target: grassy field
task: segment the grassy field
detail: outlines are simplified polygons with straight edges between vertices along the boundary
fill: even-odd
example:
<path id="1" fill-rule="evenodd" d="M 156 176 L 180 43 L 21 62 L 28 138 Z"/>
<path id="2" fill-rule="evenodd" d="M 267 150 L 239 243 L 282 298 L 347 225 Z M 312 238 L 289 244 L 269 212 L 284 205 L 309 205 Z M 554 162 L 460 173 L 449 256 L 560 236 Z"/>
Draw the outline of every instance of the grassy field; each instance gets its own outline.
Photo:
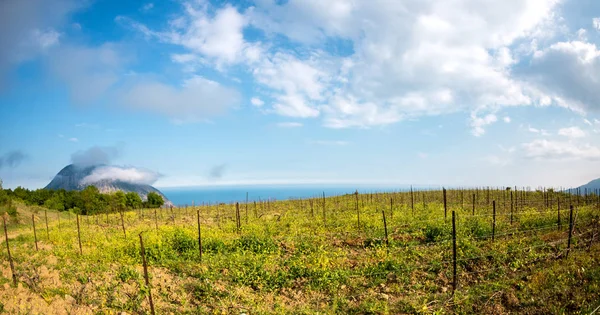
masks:
<path id="1" fill-rule="evenodd" d="M 448 190 L 445 209 L 442 191 L 365 194 L 297 200 L 240 204 L 238 213 L 234 204 L 226 204 L 170 209 L 148 209 L 105 215 L 79 217 L 82 254 L 80 254 L 76 215 L 65 212 L 59 213 L 18 203 L 18 217 L 8 217 L 9 243 L 18 284 L 13 286 L 4 237 L 1 250 L 0 310 L 10 314 L 150 314 L 148 295 L 152 295 L 157 314 L 424 314 L 469 313 L 490 314 L 523 313 L 533 314 L 590 313 L 600 305 L 600 246 L 597 241 L 600 204 L 596 195 L 585 198 L 556 193 L 514 191 L 498 190 Z M 453 291 L 453 210 L 455 214 L 456 263 L 458 287 Z M 139 234 L 144 241 L 150 286 L 145 286 Z M 201 229 L 202 257 L 199 250 L 198 221 Z M 32 228 L 32 214 L 36 225 L 36 237 Z M 569 206 L 575 206 L 571 221 Z"/>

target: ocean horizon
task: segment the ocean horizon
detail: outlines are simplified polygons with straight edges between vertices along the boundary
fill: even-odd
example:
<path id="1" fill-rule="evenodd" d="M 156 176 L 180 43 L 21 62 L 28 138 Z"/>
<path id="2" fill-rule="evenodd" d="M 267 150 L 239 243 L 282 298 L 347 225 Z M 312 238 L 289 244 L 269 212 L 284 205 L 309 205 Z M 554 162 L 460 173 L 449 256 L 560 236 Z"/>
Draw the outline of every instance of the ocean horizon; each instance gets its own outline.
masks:
<path id="1" fill-rule="evenodd" d="M 395 186 L 381 185 L 302 185 L 257 185 L 253 186 L 218 186 L 196 187 L 169 187 L 157 188 L 175 205 L 182 206 L 195 204 L 245 202 L 247 193 L 249 201 L 302 199 L 323 196 L 334 196 L 354 193 L 356 190 L 360 193 L 389 192 L 393 192 L 406 191 L 410 190 L 411 185 L 399 185 Z M 434 189 L 440 189 L 441 186 L 413 186 L 413 190 Z"/>

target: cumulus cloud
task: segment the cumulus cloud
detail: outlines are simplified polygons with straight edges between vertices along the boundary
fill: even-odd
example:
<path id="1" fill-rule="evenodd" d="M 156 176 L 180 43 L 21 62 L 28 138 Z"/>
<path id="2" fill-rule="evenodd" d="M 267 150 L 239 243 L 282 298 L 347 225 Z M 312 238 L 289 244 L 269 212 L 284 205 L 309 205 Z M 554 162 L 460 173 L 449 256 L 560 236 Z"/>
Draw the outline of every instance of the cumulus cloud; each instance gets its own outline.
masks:
<path id="1" fill-rule="evenodd" d="M 587 144 L 576 144 L 571 142 L 551 141 L 543 139 L 545 140 L 535 140 L 531 142 L 522 144 L 526 157 L 537 159 L 575 159 L 598 160 L 600 159 L 600 148 Z"/>
<path id="2" fill-rule="evenodd" d="M 233 67 L 244 67 L 252 76 L 256 85 L 273 99 L 270 110 L 260 111 L 295 118 L 321 118 L 326 127 L 337 128 L 380 126 L 425 115 L 438 115 L 457 112 L 488 113 L 482 117 L 472 115 L 470 123 L 475 136 L 484 135 L 486 126 L 500 119 L 508 123 L 511 118 L 491 118 L 501 107 L 556 104 L 573 109 L 588 109 L 599 103 L 598 84 L 594 77 L 596 48 L 581 35 L 578 42 L 557 43 L 550 45 L 558 32 L 564 32 L 564 19 L 559 15 L 559 0 L 527 0 L 489 1 L 482 7 L 479 0 L 388 1 L 384 0 L 366 1 L 337 0 L 327 1 L 259 1 L 245 11 L 229 5 L 217 6 L 205 1 L 184 1 L 182 13 L 169 20 L 168 27 L 162 30 L 153 30 L 142 24 L 124 17 L 117 19 L 153 39 L 182 46 L 186 52 L 172 56 L 173 61 L 192 71 L 197 71 L 199 66 L 213 67 L 223 74 Z M 244 30 L 249 27 L 262 30 L 265 34 L 251 40 L 244 37 Z M 290 41 L 293 47 L 277 45 L 281 36 Z M 560 60 L 565 67 L 553 67 Z M 580 85 L 575 92 L 570 85 Z"/>
<path id="3" fill-rule="evenodd" d="M 330 38 L 343 38 L 353 43 L 354 53 L 344 58 L 326 58 L 320 50 L 313 50 L 313 54 L 322 57 L 316 69 L 323 71 L 322 79 L 309 81 L 318 83 L 304 86 L 320 86 L 319 97 L 326 98 L 327 112 L 324 116 L 326 126 L 338 128 L 357 126 L 364 127 L 396 122 L 409 117 L 442 114 L 470 108 L 519 105 L 527 105 L 533 103 L 521 83 L 510 77 L 509 70 L 518 60 L 514 52 L 507 48 L 519 39 L 541 36 L 538 28 L 543 24 L 551 24 L 556 1 L 492 1 L 484 8 L 469 0 L 458 1 L 396 2 L 348 1 L 339 0 L 330 2 L 310 1 L 289 1 L 283 4 L 267 1 L 258 3 L 255 9 L 247 13 L 253 25 L 270 33 L 283 35 L 294 41 L 310 45 L 324 43 Z M 481 120 L 476 120 L 474 135 L 482 134 Z M 300 62 L 311 64 L 311 54 Z M 332 98 L 353 100 L 332 102 Z M 300 115 L 307 116 L 303 111 L 294 111 Z M 329 63 L 335 63 L 336 67 L 329 67 Z M 295 112 L 285 111 L 284 116 Z"/>
<path id="4" fill-rule="evenodd" d="M 598 17 L 592 19 L 592 24 L 595 29 L 599 31 L 600 31 L 600 18 Z"/>
<path id="5" fill-rule="evenodd" d="M 84 166 L 105 165 L 110 164 L 114 159 L 118 158 L 121 154 L 121 148 L 117 146 L 95 146 L 85 150 L 81 150 L 76 152 L 71 155 L 71 163 L 80 166 Z"/>
<path id="6" fill-rule="evenodd" d="M 17 150 L 13 151 L 12 151 L 0 156 L 0 169 L 1 169 L 5 166 L 12 168 L 15 168 L 19 166 L 27 157 L 22 151 Z"/>
<path id="7" fill-rule="evenodd" d="M 571 41 L 569 42 L 560 42 L 553 44 L 549 47 L 535 52 L 529 66 L 521 69 L 516 72 L 529 82 L 536 85 L 542 92 L 549 96 L 558 105 L 580 111 L 587 111 L 599 108 L 600 100 L 600 82 L 597 76 L 600 71 L 600 53 L 595 44 L 581 41 Z"/>
<path id="8" fill-rule="evenodd" d="M 243 40 L 243 29 L 247 24 L 247 19 L 232 6 L 228 5 L 218 10 L 213 14 L 209 13 L 208 3 L 202 2 L 183 2 L 184 13 L 170 21 L 170 29 L 163 31 L 154 31 L 142 24 L 122 16 L 117 17 L 116 20 L 141 32 L 149 38 L 155 38 L 163 42 L 180 45 L 190 50 L 207 57 L 216 62 L 219 66 L 236 63 L 246 56 L 245 50 L 250 50 L 254 49 Z"/>
<path id="9" fill-rule="evenodd" d="M 122 166 L 102 166 L 94 169 L 91 174 L 82 179 L 81 183 L 85 185 L 103 181 L 116 181 L 135 184 L 139 184 L 152 185 L 161 176 L 159 173 L 144 169 L 128 166 L 120 167 Z"/>
<path id="10" fill-rule="evenodd" d="M 558 135 L 567 137 L 572 138 L 582 138 L 586 136 L 586 133 L 581 128 L 577 127 L 570 127 L 566 128 L 562 128 L 558 130 Z"/>

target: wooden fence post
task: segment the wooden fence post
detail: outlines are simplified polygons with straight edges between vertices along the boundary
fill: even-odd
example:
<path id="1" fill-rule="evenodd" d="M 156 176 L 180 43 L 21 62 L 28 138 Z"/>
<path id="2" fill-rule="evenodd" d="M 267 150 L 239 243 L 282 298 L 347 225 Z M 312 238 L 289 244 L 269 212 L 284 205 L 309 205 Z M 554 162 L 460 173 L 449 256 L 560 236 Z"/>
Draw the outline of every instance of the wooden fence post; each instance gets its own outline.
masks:
<path id="1" fill-rule="evenodd" d="M 47 211 L 46 209 L 44 210 L 45 216 L 45 221 L 47 233 L 47 235 L 48 241 L 50 239 L 49 234 L 48 219 L 47 215 Z"/>
<path id="2" fill-rule="evenodd" d="M 17 279 L 14 268 L 14 265 L 11 254 L 10 249 L 7 231 L 6 220 L 4 216 L 2 216 L 3 220 L 3 225 L 5 234 L 5 238 L 7 250 L 12 277 L 13 283 L 16 288 L 17 285 Z"/>
<path id="3" fill-rule="evenodd" d="M 78 240 L 80 252 L 80 255 L 82 255 L 82 247 L 81 240 L 80 229 L 79 216 L 80 215 L 76 214 L 77 226 L 78 236 Z"/>
<path id="4" fill-rule="evenodd" d="M 492 241 L 496 240 L 495 239 L 496 220 L 496 202 L 494 199 L 492 203 L 493 205 L 493 216 L 492 233 Z"/>
<path id="5" fill-rule="evenodd" d="M 240 233 L 241 229 L 241 224 L 239 208 L 239 204 L 237 201 L 235 205 L 236 209 L 236 224 L 237 232 Z"/>
<path id="6" fill-rule="evenodd" d="M 457 270 L 457 256 L 456 235 L 456 216 L 455 211 L 452 211 L 452 230 L 453 252 L 453 295 L 456 290 L 458 285 Z"/>
<path id="7" fill-rule="evenodd" d="M 354 194 L 355 196 L 355 208 L 357 215 L 357 227 L 359 231 L 360 229 L 360 214 L 358 202 L 358 191 L 356 190 Z"/>
<path id="8" fill-rule="evenodd" d="M 36 251 L 38 251 L 37 236 L 35 225 L 35 218 L 34 214 L 31 215 L 32 221 L 32 223 L 34 235 L 34 239 Z"/>
<path id="9" fill-rule="evenodd" d="M 510 199 L 511 197 L 510 201 L 511 205 L 510 206 L 510 222 L 512 226 L 513 222 L 513 193 L 511 190 Z"/>
<path id="10" fill-rule="evenodd" d="M 155 315 L 154 305 L 153 302 L 150 284 L 148 275 L 147 264 L 145 254 L 145 249 L 144 247 L 142 234 L 140 232 L 139 236 L 141 248 L 141 253 L 144 273 L 145 283 L 148 289 L 149 302 L 151 309 L 151 314 Z"/>
<path id="11" fill-rule="evenodd" d="M 201 228 L 200 221 L 200 211 L 198 208 L 197 213 L 197 220 L 198 236 L 199 252 L 199 256 L 201 262 L 202 260 L 202 256 L 203 252 L 202 247 Z"/>
<path id="12" fill-rule="evenodd" d="M 571 247 L 571 243 L 573 231 L 573 205 L 570 205 L 569 224 L 569 228 L 568 243 L 566 257 L 568 257 Z"/>
<path id="13" fill-rule="evenodd" d="M 382 214 L 384 227 L 385 237 L 386 247 L 390 248 L 389 247 L 389 245 L 388 232 L 386 218 L 384 210 L 382 210 Z"/>
<path id="14" fill-rule="evenodd" d="M 121 209 L 120 213 L 122 229 L 124 234 L 125 239 L 127 239 L 126 228 L 125 230 L 124 219 L 124 215 L 122 210 Z"/>
<path id="15" fill-rule="evenodd" d="M 323 221 L 325 225 L 326 223 L 326 204 L 325 193 L 323 190 Z"/>
<path id="16" fill-rule="evenodd" d="M 443 197 L 444 213 L 444 218 L 446 221 L 447 217 L 447 195 L 446 190 L 447 189 L 443 188 Z"/>
<path id="17" fill-rule="evenodd" d="M 412 185 L 411 186 L 410 190 L 411 204 L 411 208 L 412 214 L 414 217 L 414 195 Z"/>
<path id="18" fill-rule="evenodd" d="M 560 199 L 559 197 L 558 201 L 557 216 L 558 230 L 562 229 L 561 228 L 561 223 L 560 206 Z"/>
<path id="19" fill-rule="evenodd" d="M 158 219 L 157 212 L 157 208 L 154 208 L 155 220 L 155 225 L 157 232 L 158 230 Z"/>

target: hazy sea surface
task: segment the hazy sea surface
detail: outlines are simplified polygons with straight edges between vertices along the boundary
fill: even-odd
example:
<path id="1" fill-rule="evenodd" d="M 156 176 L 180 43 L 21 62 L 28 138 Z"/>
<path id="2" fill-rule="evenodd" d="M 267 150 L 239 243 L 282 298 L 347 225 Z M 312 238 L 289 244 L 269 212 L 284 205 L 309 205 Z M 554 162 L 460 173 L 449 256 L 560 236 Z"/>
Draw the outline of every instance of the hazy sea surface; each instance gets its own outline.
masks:
<path id="1" fill-rule="evenodd" d="M 165 195 L 168 199 L 176 205 L 191 205 L 193 201 L 196 204 L 222 202 L 226 203 L 235 202 L 241 202 L 245 201 L 247 192 L 249 201 L 270 200 L 281 200 L 316 197 L 321 196 L 324 192 L 326 196 L 333 196 L 353 193 L 357 190 L 361 193 L 403 191 L 409 190 L 411 186 L 399 186 L 395 187 L 387 186 L 355 186 L 345 185 L 337 186 L 325 185 L 321 186 L 317 185 L 279 185 L 277 186 L 233 186 L 209 187 L 159 188 Z M 416 187 L 415 185 L 414 189 L 425 189 L 425 187 Z"/>

